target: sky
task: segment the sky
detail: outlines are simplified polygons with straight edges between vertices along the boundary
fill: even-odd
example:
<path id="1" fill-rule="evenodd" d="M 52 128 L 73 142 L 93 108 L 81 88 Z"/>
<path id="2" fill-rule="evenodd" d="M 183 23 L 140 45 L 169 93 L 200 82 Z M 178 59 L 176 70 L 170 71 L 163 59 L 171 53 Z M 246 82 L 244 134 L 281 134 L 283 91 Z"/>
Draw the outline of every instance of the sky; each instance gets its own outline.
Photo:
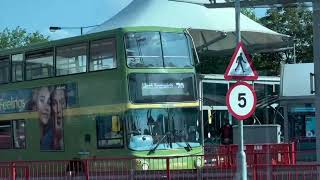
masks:
<path id="1" fill-rule="evenodd" d="M 80 29 L 66 29 L 53 32 L 48 31 L 50 26 L 71 27 L 75 27 L 97 25 L 102 23 L 114 15 L 129 4 L 133 0 L 1 0 L 0 13 L 0 32 L 5 28 L 13 29 L 19 26 L 26 29 L 28 33 L 38 31 L 43 34 L 48 35 L 53 40 L 73 36 L 80 35 Z M 256 10 L 258 17 L 263 16 L 265 10 Z M 84 32 L 90 30 L 85 28 Z"/>
<path id="2" fill-rule="evenodd" d="M 19 26 L 26 29 L 29 32 L 33 32 L 38 31 L 43 34 L 50 36 L 50 39 L 59 39 L 65 37 L 80 35 L 80 29 L 71 30 L 67 29 L 54 32 L 49 31 L 49 26 L 72 27 L 88 26 L 100 24 L 110 18 L 130 3 L 133 0 L 1 0 L 0 13 L 0 32 L 5 28 L 13 29 Z M 86 29 L 85 31 L 90 29 Z"/>

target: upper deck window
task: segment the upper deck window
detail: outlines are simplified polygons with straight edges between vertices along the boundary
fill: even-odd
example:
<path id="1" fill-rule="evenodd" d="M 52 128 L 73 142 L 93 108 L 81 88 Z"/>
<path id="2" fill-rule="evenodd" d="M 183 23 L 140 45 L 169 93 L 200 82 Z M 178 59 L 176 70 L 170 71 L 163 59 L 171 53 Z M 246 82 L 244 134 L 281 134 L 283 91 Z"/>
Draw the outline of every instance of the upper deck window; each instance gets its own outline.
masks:
<path id="1" fill-rule="evenodd" d="M 0 83 L 8 83 L 10 79 L 10 61 L 9 56 L 4 56 L 6 57 L 0 57 Z"/>
<path id="2" fill-rule="evenodd" d="M 126 50 L 127 54 L 127 62 L 129 67 L 163 67 L 162 54 L 161 49 L 160 36 L 159 32 L 146 32 L 142 33 L 128 33 L 126 36 L 126 42 L 127 48 Z"/>
<path id="3" fill-rule="evenodd" d="M 21 81 L 23 80 L 23 54 L 14 54 L 16 55 L 12 55 L 12 82 Z"/>
<path id="4" fill-rule="evenodd" d="M 115 44 L 115 40 L 113 39 L 104 39 L 102 40 L 93 41 L 91 42 L 90 51 L 90 71 L 94 71 L 106 69 L 111 69 L 116 68 L 116 56 Z"/>
<path id="5" fill-rule="evenodd" d="M 29 80 L 42 78 L 49 77 L 53 76 L 53 49 L 46 49 L 48 50 L 43 50 L 34 52 L 30 52 L 26 54 L 26 79 Z"/>
<path id="6" fill-rule="evenodd" d="M 165 67 L 191 67 L 192 65 L 191 58 L 189 51 L 190 47 L 189 47 L 187 39 L 185 35 L 181 33 L 161 33 L 162 39 L 163 50 L 164 64 Z"/>
<path id="7" fill-rule="evenodd" d="M 127 63 L 129 67 L 137 68 L 142 67 L 180 67 L 192 67 L 192 59 L 190 54 L 190 49 L 187 38 L 184 33 L 170 33 L 148 32 L 135 33 L 126 33 L 126 43 Z"/>
<path id="8" fill-rule="evenodd" d="M 75 44 L 67 46 L 59 47 L 57 48 L 56 53 L 56 75 L 61 75 L 74 74 L 84 72 L 86 72 L 87 64 L 87 43 L 82 43 L 80 44 Z"/>

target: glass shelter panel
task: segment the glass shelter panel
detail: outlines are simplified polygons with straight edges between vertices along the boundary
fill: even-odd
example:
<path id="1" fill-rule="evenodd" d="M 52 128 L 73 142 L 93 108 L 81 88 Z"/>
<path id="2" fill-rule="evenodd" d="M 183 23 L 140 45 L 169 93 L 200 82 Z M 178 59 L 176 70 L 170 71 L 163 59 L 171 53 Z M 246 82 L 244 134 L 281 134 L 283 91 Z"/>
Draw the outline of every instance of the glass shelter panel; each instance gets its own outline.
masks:
<path id="1" fill-rule="evenodd" d="M 23 73 L 24 69 L 23 62 L 23 54 L 14 54 L 16 55 L 12 55 L 12 82 L 21 81 L 23 80 Z"/>
<path id="2" fill-rule="evenodd" d="M 9 56 L 4 56 L 6 57 L 0 57 L 0 83 L 8 83 L 10 80 L 10 61 Z"/>
<path id="3" fill-rule="evenodd" d="M 276 88 L 275 90 L 274 84 L 266 84 L 254 83 L 254 87 L 256 94 L 259 99 L 265 98 L 272 95 L 277 95 L 276 92 Z"/>
<path id="4" fill-rule="evenodd" d="M 289 106 L 288 116 L 290 129 L 290 133 L 289 134 L 292 140 L 293 139 L 310 138 L 315 137 L 315 109 L 313 105 L 314 104 L 297 104 Z"/>
<path id="5" fill-rule="evenodd" d="M 228 90 L 228 84 L 226 83 L 221 83 L 217 82 L 213 83 L 208 83 L 204 82 L 203 85 L 203 91 L 204 101 L 204 105 L 213 106 L 226 106 L 226 94 Z"/>
<path id="6" fill-rule="evenodd" d="M 53 49 L 46 49 L 48 50 L 43 50 L 34 52 L 30 52 L 26 54 L 26 79 L 29 80 L 42 78 L 49 77 L 53 76 Z"/>
<path id="7" fill-rule="evenodd" d="M 106 69 L 111 69 L 116 68 L 116 55 L 115 44 L 115 40 L 105 39 L 102 40 L 92 41 L 90 47 L 90 71 L 94 71 Z"/>
<path id="8" fill-rule="evenodd" d="M 83 43 L 79 44 L 76 44 L 67 46 L 59 47 L 57 48 L 56 53 L 56 75 L 60 76 L 61 75 L 74 74 L 84 72 L 86 72 L 87 66 L 87 43 Z"/>
<path id="9" fill-rule="evenodd" d="M 305 153 L 297 153 L 297 158 L 296 156 L 297 161 L 315 161 L 317 153 L 314 153 L 316 149 L 316 126 L 315 109 L 314 104 L 308 103 L 296 103 L 296 102 L 288 106 L 289 135 L 290 141 L 295 142 L 296 152 L 307 152 Z"/>
<path id="10" fill-rule="evenodd" d="M 175 108 L 173 109 L 143 109 L 131 110 L 127 113 L 128 133 L 127 131 L 128 141 L 128 147 L 133 150 L 148 150 L 150 151 L 160 149 L 183 148 L 188 148 L 197 147 L 201 145 L 201 129 L 200 124 L 198 117 L 198 110 L 195 108 Z"/>

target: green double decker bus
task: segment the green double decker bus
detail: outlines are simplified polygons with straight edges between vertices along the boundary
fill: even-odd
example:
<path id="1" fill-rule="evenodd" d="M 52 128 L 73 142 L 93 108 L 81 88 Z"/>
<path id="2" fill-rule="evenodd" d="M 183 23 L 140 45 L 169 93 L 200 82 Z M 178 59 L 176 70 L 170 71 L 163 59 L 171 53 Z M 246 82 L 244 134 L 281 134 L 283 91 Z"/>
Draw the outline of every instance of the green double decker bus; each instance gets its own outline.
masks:
<path id="1" fill-rule="evenodd" d="M 138 27 L 134 28 L 124 28 L 42 43 L 20 48 L 0 51 L 0 161 L 19 160 L 68 160 L 76 158 L 132 157 L 141 158 L 203 155 L 202 121 L 200 117 L 199 108 L 198 86 L 196 77 L 195 66 L 194 50 L 190 36 L 182 29 L 151 27 Z M 196 163 L 199 159 L 195 158 L 185 163 Z"/>

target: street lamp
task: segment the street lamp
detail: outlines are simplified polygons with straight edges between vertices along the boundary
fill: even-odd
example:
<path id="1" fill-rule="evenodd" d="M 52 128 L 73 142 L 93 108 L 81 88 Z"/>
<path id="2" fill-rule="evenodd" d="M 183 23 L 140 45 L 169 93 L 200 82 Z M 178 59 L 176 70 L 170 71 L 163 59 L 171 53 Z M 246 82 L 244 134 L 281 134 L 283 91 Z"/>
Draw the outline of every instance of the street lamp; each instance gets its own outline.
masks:
<path id="1" fill-rule="evenodd" d="M 311 7 L 311 2 L 315 1 L 313 0 L 239 0 L 239 2 L 242 8 L 262 8 L 281 7 L 295 7 L 300 6 L 307 7 Z M 222 8 L 235 7 L 235 0 L 231 1 L 224 1 L 210 0 L 199 2 L 194 1 L 196 0 L 168 0 L 170 1 L 183 2 L 187 3 L 196 4 L 204 6 L 208 8 Z"/>
<path id="2" fill-rule="evenodd" d="M 51 32 L 54 32 L 58 30 L 65 29 L 80 29 L 81 35 L 83 34 L 83 29 L 94 27 L 100 26 L 98 25 L 90 25 L 92 26 L 87 26 L 73 27 L 62 27 L 54 26 L 50 26 L 49 29 Z"/>

